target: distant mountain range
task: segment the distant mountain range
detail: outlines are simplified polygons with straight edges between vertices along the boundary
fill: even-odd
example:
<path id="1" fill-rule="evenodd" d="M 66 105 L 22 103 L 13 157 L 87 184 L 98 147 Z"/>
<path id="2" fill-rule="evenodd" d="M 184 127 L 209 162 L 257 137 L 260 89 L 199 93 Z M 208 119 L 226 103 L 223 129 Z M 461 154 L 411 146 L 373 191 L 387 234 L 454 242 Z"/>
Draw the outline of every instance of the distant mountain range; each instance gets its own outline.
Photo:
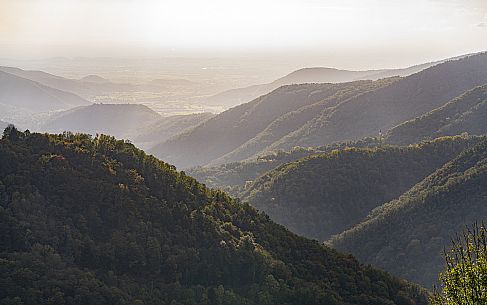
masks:
<path id="1" fill-rule="evenodd" d="M 132 132 L 138 128 L 155 122 L 162 118 L 159 114 L 146 106 L 137 104 L 95 104 L 88 106 L 84 106 L 57 113 L 53 115 L 43 124 L 38 129 L 43 132 L 60 133 L 67 131 L 94 134 L 100 133 L 116 136 L 122 138 L 126 138 Z"/>
<path id="2" fill-rule="evenodd" d="M 162 117 L 153 123 L 147 126 L 139 128 L 131 133 L 131 138 L 140 148 L 150 148 L 178 134 L 183 133 L 189 129 L 198 125 L 214 116 L 212 113 L 198 113 L 200 114 L 178 115 L 166 117 Z"/>
<path id="3" fill-rule="evenodd" d="M 187 86 L 193 82 L 183 79 L 157 79 L 147 83 L 139 84 L 130 84 L 114 83 L 97 75 L 89 75 L 79 79 L 70 79 L 39 71 L 29 71 L 11 67 L 0 67 L 0 119 L 13 122 L 20 128 L 49 132 L 58 132 L 67 131 L 93 133 L 109 133 L 119 137 L 130 138 L 137 138 L 138 143 L 144 148 L 148 148 L 202 122 L 205 119 L 210 118 L 210 114 L 184 115 L 163 118 L 145 106 L 133 104 L 132 106 L 111 104 L 94 105 L 89 101 L 100 95 L 109 95 L 115 92 L 146 91 L 158 92 L 170 88 L 176 90 L 181 86 Z M 93 107 L 80 107 L 89 105 Z M 82 95 L 85 99 L 75 94 Z"/>
<path id="4" fill-rule="evenodd" d="M 387 87 L 381 88 L 353 98 L 337 106 L 330 112 L 323 113 L 297 130 L 267 148 L 271 150 L 280 149 L 289 149 L 295 146 L 314 146 L 346 140 L 355 140 L 367 136 L 378 136 L 381 130 L 385 131 L 397 125 L 434 109 L 442 106 L 452 99 L 477 86 L 487 84 L 487 53 L 468 57 L 443 63 L 407 77 L 396 82 Z"/>
<path id="5" fill-rule="evenodd" d="M 92 100 L 95 96 L 107 94 L 117 91 L 129 90 L 130 86 L 129 84 L 114 84 L 107 80 L 95 75 L 90 75 L 79 80 L 66 78 L 40 71 L 29 71 L 11 67 L 0 67 L 0 71 L 4 72 L 39 83 L 52 88 L 76 94 L 88 100 Z"/>
<path id="6" fill-rule="evenodd" d="M 89 75 L 79 79 L 72 79 L 58 76 L 40 71 L 32 71 L 11 67 L 0 66 L 0 71 L 14 75 L 26 79 L 31 80 L 52 88 L 76 94 L 88 100 L 94 101 L 94 97 L 110 95 L 117 92 L 134 92 L 138 91 L 155 92 L 159 92 L 170 87 L 183 87 L 196 83 L 183 79 L 159 79 L 144 83 L 137 84 L 129 83 L 116 83 L 97 75 Z"/>
<path id="7" fill-rule="evenodd" d="M 160 144 L 149 150 L 154 154 L 179 166 L 186 167 L 207 164 L 237 149 L 262 133 L 272 139 L 269 144 L 260 139 L 252 148 L 264 145 L 263 149 L 276 140 L 271 137 L 277 137 L 277 139 L 299 127 L 315 115 L 319 110 L 333 107 L 346 98 L 359 94 L 377 87 L 387 85 L 394 80 L 374 81 L 360 81 L 351 83 L 335 84 L 308 84 L 284 86 L 251 102 L 232 108 L 220 114 L 189 131 Z M 273 124 L 281 127 L 282 131 L 278 128 L 274 128 L 274 132 L 267 132 L 266 128 L 272 128 Z"/>
<path id="8" fill-rule="evenodd" d="M 40 123 L 30 129 L 42 132 L 59 133 L 66 131 L 70 131 L 75 133 L 98 134 L 112 135 L 121 138 L 130 140 L 138 146 L 142 148 L 149 148 L 156 144 L 197 125 L 215 115 L 208 113 L 181 115 L 164 117 L 148 107 L 140 104 L 91 104 L 93 105 L 77 107 L 64 111 L 59 111 L 43 117 Z"/>
<path id="9" fill-rule="evenodd" d="M 398 76 L 405 77 L 446 61 L 442 60 L 401 69 L 388 69 L 376 70 L 356 71 L 342 70 L 333 68 L 319 67 L 305 68 L 294 71 L 289 74 L 270 83 L 228 90 L 207 98 L 204 101 L 211 104 L 220 105 L 224 105 L 228 107 L 232 107 L 252 100 L 260 96 L 268 93 L 284 85 L 311 83 L 335 83 L 350 82 L 360 80 L 377 80 L 383 78 Z M 450 59 L 458 59 L 465 56 L 461 56 Z"/>
<path id="10" fill-rule="evenodd" d="M 81 78 L 80 80 L 81 82 L 90 83 L 94 83 L 103 84 L 110 83 L 110 81 L 104 78 L 97 75 L 88 75 L 86 76 Z M 25 70 L 24 72 L 26 72 Z"/>
<path id="11" fill-rule="evenodd" d="M 71 80 L 42 72 L 0 67 L 0 129 L 4 129 L 8 122 L 29 122 L 30 133 L 8 128 L 0 141 L 0 257 L 10 267 L 2 269 L 0 301 L 5 291 L 21 293 L 26 303 L 39 304 L 63 295 L 72 298 L 81 294 L 103 303 L 142 304 L 158 300 L 178 304 L 325 304 L 348 305 L 377 304 L 426 305 L 426 293 L 420 288 L 373 268 L 379 268 L 430 288 L 444 266 L 440 251 L 449 245 L 449 238 L 469 223 L 487 218 L 487 52 L 399 70 L 344 71 L 326 68 L 301 69 L 269 84 L 222 93 L 229 103 L 259 93 L 257 98 L 216 115 L 207 113 L 165 117 L 141 104 L 93 104 L 76 94 L 86 97 L 122 88 L 97 74 Z M 126 86 L 130 90 L 191 85 L 184 79 L 158 79 L 148 83 Z M 134 146 L 140 146 L 163 161 L 146 154 Z M 239 200 L 211 188 L 224 189 Z M 358 261 L 336 251 L 350 252 Z M 87 280 L 73 282 L 71 274 Z M 185 170 L 177 173 L 175 166 Z"/>
<path id="12" fill-rule="evenodd" d="M 261 154 L 279 150 L 289 150 L 296 146 L 319 146 L 336 142 L 356 140 L 369 136 L 379 136 L 380 131 L 386 132 L 388 129 L 442 106 L 452 99 L 462 94 L 466 91 L 487 83 L 487 52 L 454 60 L 450 60 L 404 78 L 391 78 L 378 81 L 362 81 L 338 84 L 307 84 L 284 86 L 251 102 L 229 109 L 189 131 L 156 146 L 150 152 L 183 168 L 201 165 L 228 163 L 256 157 Z"/>
<path id="13" fill-rule="evenodd" d="M 79 106 L 92 104 L 90 102 L 74 94 L 49 87 L 37 82 L 0 71 L 0 108 L 6 109 L 2 112 L 2 117 L 4 117 L 14 110 L 25 113 L 48 112 L 63 109 L 67 109 Z"/>

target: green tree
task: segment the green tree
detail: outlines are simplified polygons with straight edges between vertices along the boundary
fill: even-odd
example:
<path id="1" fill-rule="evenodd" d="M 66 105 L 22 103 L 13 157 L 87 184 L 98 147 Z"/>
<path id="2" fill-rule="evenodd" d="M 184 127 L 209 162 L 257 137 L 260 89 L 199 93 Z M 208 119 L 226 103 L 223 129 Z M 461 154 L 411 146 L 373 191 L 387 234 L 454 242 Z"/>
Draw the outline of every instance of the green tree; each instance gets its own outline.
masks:
<path id="1" fill-rule="evenodd" d="M 14 125 L 10 124 L 4 129 L 3 134 L 3 138 L 6 139 L 13 141 L 18 139 L 20 134 L 21 134 L 17 128 Z"/>
<path id="2" fill-rule="evenodd" d="M 441 292 L 436 291 L 431 301 L 431 305 L 468 305 L 487 304 L 487 244 L 486 229 L 484 225 L 479 227 L 476 223 L 472 228 L 465 231 L 461 237 L 456 237 L 452 242 L 452 247 L 449 252 L 445 251 L 446 269 L 440 276 L 442 288 Z"/>

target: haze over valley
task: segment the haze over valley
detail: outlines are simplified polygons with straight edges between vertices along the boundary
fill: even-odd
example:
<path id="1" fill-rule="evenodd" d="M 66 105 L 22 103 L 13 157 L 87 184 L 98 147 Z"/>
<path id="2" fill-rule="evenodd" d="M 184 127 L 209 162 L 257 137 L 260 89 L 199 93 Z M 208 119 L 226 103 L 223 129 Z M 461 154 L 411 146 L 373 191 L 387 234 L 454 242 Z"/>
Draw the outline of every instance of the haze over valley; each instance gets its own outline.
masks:
<path id="1" fill-rule="evenodd" d="M 361 0 L 158 1 L 0 0 L 0 145 L 0 305 L 99 305 L 468 305 L 487 304 L 487 56 L 487 3 L 482 0 L 413 0 L 409 1 Z"/>

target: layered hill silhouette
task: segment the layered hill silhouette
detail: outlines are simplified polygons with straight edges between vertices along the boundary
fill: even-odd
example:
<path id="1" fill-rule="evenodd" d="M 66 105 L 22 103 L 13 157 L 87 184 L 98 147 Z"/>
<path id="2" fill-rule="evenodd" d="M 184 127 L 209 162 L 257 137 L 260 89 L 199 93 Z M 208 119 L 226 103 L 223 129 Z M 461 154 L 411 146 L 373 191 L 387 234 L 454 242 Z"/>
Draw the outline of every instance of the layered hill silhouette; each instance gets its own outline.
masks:
<path id="1" fill-rule="evenodd" d="M 399 79 L 397 78 L 391 78 L 373 82 L 367 81 L 348 83 L 337 85 L 340 89 L 334 94 L 318 102 L 304 106 L 296 110 L 283 115 L 271 123 L 254 137 L 232 151 L 210 162 L 210 165 L 216 164 L 220 164 L 249 159 L 255 159 L 256 157 L 269 152 L 267 148 L 274 143 L 312 119 L 319 113 L 332 111 L 332 109 L 344 101 L 367 92 L 375 90 L 379 88 L 385 87 Z"/>
<path id="2" fill-rule="evenodd" d="M 390 143 L 397 144 L 413 143 L 421 140 L 434 138 L 439 136 L 460 134 L 465 132 L 470 134 L 477 135 L 487 134 L 487 86 L 481 86 L 467 92 L 459 97 L 451 101 L 443 106 L 414 119 L 399 125 L 390 130 L 386 136 L 386 141 Z"/>
<path id="3" fill-rule="evenodd" d="M 42 125 L 38 129 L 44 132 L 61 133 L 65 131 L 93 134 L 108 134 L 119 137 L 128 137 L 138 128 L 145 125 L 149 125 L 162 118 L 159 114 L 146 106 L 139 104 L 92 104 L 94 105 L 78 107 L 58 113 L 52 116 Z"/>
<path id="4" fill-rule="evenodd" d="M 136 130 L 131 138 L 140 148 L 150 148 L 180 133 L 182 133 L 189 129 L 198 125 L 214 116 L 212 113 L 197 113 L 199 114 L 181 115 L 177 115 L 161 118 L 152 124 Z"/>
<path id="5" fill-rule="evenodd" d="M 27 114 L 53 111 L 91 104 L 90 102 L 74 94 L 49 87 L 37 82 L 33 81 L 11 74 L 0 71 L 0 107 L 6 112 L 13 112 L 17 111 Z"/>
<path id="6" fill-rule="evenodd" d="M 346 99 L 376 88 L 389 85 L 398 79 L 387 79 L 380 81 L 362 81 L 339 84 L 308 84 L 284 86 L 251 102 L 235 107 L 220 114 L 189 131 L 160 144 L 151 149 L 152 153 L 173 163 L 178 166 L 188 167 L 210 163 L 220 158 L 225 159 L 225 163 L 241 160 L 266 147 L 284 135 L 299 127 L 322 110 L 330 109 Z M 250 152 L 237 152 L 238 147 L 249 146 Z M 233 152 L 241 158 L 224 156 Z M 255 137 L 259 140 L 252 141 Z"/>
<path id="7" fill-rule="evenodd" d="M 247 87 L 228 90 L 206 98 L 205 102 L 218 105 L 224 105 L 231 107 L 250 101 L 260 96 L 268 93 L 284 85 L 311 83 L 335 83 L 350 82 L 360 80 L 375 80 L 397 76 L 408 76 L 445 61 L 437 61 L 435 62 L 427 63 L 402 69 L 392 69 L 372 70 L 358 71 L 342 70 L 333 68 L 319 67 L 304 68 L 294 71 L 287 75 L 267 84 L 255 85 Z"/>
<path id="8" fill-rule="evenodd" d="M 280 88 L 249 103 L 238 106 L 220 114 L 188 132 L 163 143 L 152 150 L 153 153 L 172 162 L 176 165 L 182 167 L 233 162 L 256 157 L 261 154 L 279 150 L 289 150 L 296 146 L 319 146 L 336 142 L 356 140 L 369 136 L 378 136 L 380 131 L 384 131 L 444 105 L 452 99 L 471 89 L 487 83 L 487 52 L 443 63 L 404 78 L 393 78 L 375 82 L 367 81 L 339 84 L 309 84 L 286 86 Z"/>
<path id="9" fill-rule="evenodd" d="M 331 239 L 329 244 L 340 250 L 352 253 L 362 261 L 385 269 L 393 273 L 429 287 L 437 278 L 436 274 L 445 267 L 442 255 L 444 247 L 449 247 L 452 236 L 463 230 L 465 226 L 477 221 L 483 221 L 487 216 L 487 141 L 485 137 L 482 142 L 461 154 L 416 185 L 398 199 L 385 204 L 379 207 L 368 216 L 363 222 Z"/>
<path id="10" fill-rule="evenodd" d="M 88 75 L 86 76 L 81 78 L 80 81 L 90 83 L 106 84 L 111 82 L 109 80 L 104 78 L 97 75 Z"/>
<path id="11" fill-rule="evenodd" d="M 257 179 L 241 194 L 242 200 L 249 201 L 253 206 L 269 215 L 274 220 L 297 234 L 322 241 L 329 239 L 332 235 L 337 234 L 359 223 L 376 207 L 398 197 L 410 188 L 477 141 L 477 138 L 448 137 L 415 145 L 402 147 L 347 148 L 310 156 L 281 166 L 274 170 L 266 173 Z"/>
<path id="12" fill-rule="evenodd" d="M 427 305 L 426 294 L 422 289 L 372 268 L 363 266 L 350 256 L 341 254 L 316 242 L 294 235 L 248 205 L 233 200 L 223 193 L 209 190 L 191 178 L 129 144 L 107 136 L 31 134 L 9 129 L 0 141 L 0 272 L 0 299 L 4 303 L 42 304 L 46 303 L 91 304 L 292 304 L 298 305 L 317 304 L 352 305 L 375 304 Z"/>
<path id="13" fill-rule="evenodd" d="M 329 143 L 346 140 L 353 140 L 368 136 L 378 135 L 380 131 L 384 131 L 413 118 L 439 107 L 468 90 L 487 83 L 487 52 L 460 59 L 446 62 L 407 77 L 387 87 L 376 90 L 342 103 L 329 113 L 325 113 L 306 124 L 296 131 L 272 145 L 269 149 L 288 149 L 294 146 L 314 146 L 318 144 Z"/>
<path id="14" fill-rule="evenodd" d="M 337 143 L 319 147 L 310 147 L 306 148 L 298 147 L 290 151 L 280 151 L 260 156 L 256 159 L 237 162 L 228 163 L 216 166 L 196 167 L 185 170 L 188 174 L 209 187 L 224 190 L 228 193 L 236 197 L 244 196 L 245 191 L 252 186 L 252 182 L 262 175 L 284 164 L 296 161 L 303 158 L 311 155 L 322 154 L 334 150 L 340 150 L 351 147 L 358 148 L 372 148 L 383 144 L 378 138 L 366 138 L 358 141 Z"/>
<path id="15" fill-rule="evenodd" d="M 82 97 L 90 101 L 94 101 L 97 96 L 104 96 L 113 94 L 119 92 L 134 92 L 138 91 L 151 92 L 159 92 L 169 88 L 176 88 L 193 85 L 196 83 L 183 79 L 158 79 L 143 83 L 123 83 L 113 82 L 97 75 L 88 75 L 79 79 L 66 78 L 41 71 L 32 70 L 24 70 L 19 68 L 0 66 L 0 71 L 39 83 L 46 86 L 63 91 L 73 93 Z"/>
<path id="16" fill-rule="evenodd" d="M 0 67 L 0 71 L 4 72 L 26 79 L 42 84 L 51 88 L 73 93 L 91 101 L 96 96 L 109 94 L 118 91 L 129 91 L 133 85 L 127 84 L 116 84 L 109 81 L 96 75 L 90 75 L 80 79 L 71 79 L 55 75 L 41 71 L 35 71 L 25 70 L 13 67 L 6 67 Z"/>

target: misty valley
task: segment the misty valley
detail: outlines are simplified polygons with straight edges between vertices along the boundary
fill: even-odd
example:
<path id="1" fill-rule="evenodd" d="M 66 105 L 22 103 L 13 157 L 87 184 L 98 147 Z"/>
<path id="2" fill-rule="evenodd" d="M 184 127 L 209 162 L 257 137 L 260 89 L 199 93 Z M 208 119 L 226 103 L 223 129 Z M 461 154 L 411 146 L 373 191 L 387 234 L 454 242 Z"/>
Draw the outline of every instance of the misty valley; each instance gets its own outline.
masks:
<path id="1" fill-rule="evenodd" d="M 76 80 L 38 71 L 0 67 L 0 127 L 4 131 L 0 143 L 0 303 L 5 304 L 388 304 L 452 304 L 435 287 L 448 287 L 447 275 L 465 262 L 452 263 L 443 251 L 465 251 L 450 240 L 473 226 L 462 241 L 475 246 L 470 268 L 484 266 L 485 242 L 482 222 L 487 215 L 487 53 L 476 53 L 404 69 L 352 71 L 323 68 L 301 69 L 266 84 L 227 90 L 204 98 L 192 97 L 202 107 L 178 112 L 135 98 L 130 102 L 116 98 L 122 92 L 155 92 L 159 94 L 184 87 L 195 89 L 193 82 L 179 80 L 155 81 L 142 85 L 115 83 L 93 74 Z M 110 96 L 116 103 L 100 100 L 100 96 Z M 481 297 L 485 292 L 469 287 Z"/>
<path id="2" fill-rule="evenodd" d="M 0 305 L 487 305 L 487 0 L 206 0 L 0 0 Z"/>

